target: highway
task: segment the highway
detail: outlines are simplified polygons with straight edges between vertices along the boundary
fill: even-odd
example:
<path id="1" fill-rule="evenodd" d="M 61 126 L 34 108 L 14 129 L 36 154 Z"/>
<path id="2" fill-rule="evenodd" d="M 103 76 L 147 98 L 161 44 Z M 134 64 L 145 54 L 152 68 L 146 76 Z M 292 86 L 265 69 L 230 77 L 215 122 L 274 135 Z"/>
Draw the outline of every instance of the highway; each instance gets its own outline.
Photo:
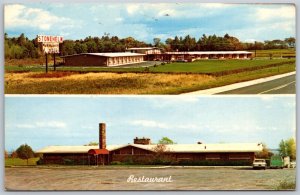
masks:
<path id="1" fill-rule="evenodd" d="M 296 94 L 296 74 L 277 79 L 270 81 L 265 82 L 249 86 L 236 89 L 222 92 L 216 94 Z"/>

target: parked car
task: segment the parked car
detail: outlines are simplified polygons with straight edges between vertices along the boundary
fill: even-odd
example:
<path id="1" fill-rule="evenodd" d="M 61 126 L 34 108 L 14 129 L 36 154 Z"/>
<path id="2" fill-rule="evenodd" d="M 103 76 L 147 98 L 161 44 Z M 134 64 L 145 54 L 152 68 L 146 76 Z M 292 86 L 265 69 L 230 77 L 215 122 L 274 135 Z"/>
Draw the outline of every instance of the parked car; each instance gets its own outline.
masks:
<path id="1" fill-rule="evenodd" d="M 267 165 L 266 160 L 264 159 L 255 159 L 253 162 L 253 169 L 266 169 Z"/>
<path id="2" fill-rule="evenodd" d="M 290 164 L 290 168 L 296 168 L 296 162 L 294 161 L 293 160 Z"/>

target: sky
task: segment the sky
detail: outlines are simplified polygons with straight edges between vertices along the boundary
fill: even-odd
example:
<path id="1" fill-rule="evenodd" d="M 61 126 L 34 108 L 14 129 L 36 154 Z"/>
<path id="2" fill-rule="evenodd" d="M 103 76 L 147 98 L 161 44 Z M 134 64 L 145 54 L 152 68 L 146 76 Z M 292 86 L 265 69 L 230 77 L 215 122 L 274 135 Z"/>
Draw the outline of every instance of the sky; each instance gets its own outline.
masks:
<path id="1" fill-rule="evenodd" d="M 154 143 L 165 136 L 180 144 L 192 144 L 200 141 L 204 143 L 265 143 L 270 149 L 276 149 L 280 141 L 295 137 L 296 125 L 295 96 L 263 96 L 203 96 L 199 97 L 187 96 L 70 96 L 5 96 L 5 149 L 10 152 L 22 144 L 27 143 L 35 150 L 51 145 L 83 145 L 93 141 L 98 142 L 98 125 L 102 122 L 106 123 L 107 144 L 124 144 L 133 143 L 134 137 L 149 137 Z"/>
<path id="2" fill-rule="evenodd" d="M 227 33 L 238 38 L 244 42 L 249 42 L 279 39 L 283 39 L 289 37 L 295 37 L 295 7 L 291 4 L 231 4 L 209 3 L 134 3 L 72 3 L 32 3 L 30 4 L 10 4 L 5 6 L 4 22 L 5 26 L 5 32 L 8 33 L 9 37 L 18 36 L 23 33 L 31 39 L 35 38 L 37 34 L 50 35 L 60 35 L 67 39 L 83 39 L 88 36 L 101 36 L 105 33 L 122 38 L 131 36 L 141 41 L 152 43 L 154 38 L 159 38 L 163 41 L 176 35 L 181 36 L 190 35 L 198 39 L 204 34 L 222 36 Z"/>

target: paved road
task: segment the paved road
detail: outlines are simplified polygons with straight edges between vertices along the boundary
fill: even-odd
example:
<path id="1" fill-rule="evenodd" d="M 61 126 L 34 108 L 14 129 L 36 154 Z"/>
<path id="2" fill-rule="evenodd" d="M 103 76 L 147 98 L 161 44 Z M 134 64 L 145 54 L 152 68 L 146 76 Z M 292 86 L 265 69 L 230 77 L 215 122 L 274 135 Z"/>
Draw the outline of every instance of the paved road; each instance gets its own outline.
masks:
<path id="1" fill-rule="evenodd" d="M 221 168 L 213 167 L 209 168 L 191 167 L 187 168 L 183 167 L 159 168 L 124 168 L 118 169 L 114 168 L 80 167 L 73 167 L 71 166 L 66 168 L 52 167 L 38 168 L 40 167 L 25 168 L 21 167 L 15 168 L 5 168 L 5 188 L 8 190 L 274 190 L 283 181 L 290 183 L 295 183 L 296 177 L 296 169 L 279 169 L 253 170 L 250 168 Z M 138 178 L 143 177 L 152 178 L 156 177 L 161 178 L 171 178 L 172 182 L 141 182 L 132 182 L 127 179 L 132 176 Z"/>
<path id="2" fill-rule="evenodd" d="M 296 92 L 296 75 L 293 75 L 289 76 L 274 80 L 258 84 L 233 90 L 223 92 L 217 94 L 295 94 Z"/>

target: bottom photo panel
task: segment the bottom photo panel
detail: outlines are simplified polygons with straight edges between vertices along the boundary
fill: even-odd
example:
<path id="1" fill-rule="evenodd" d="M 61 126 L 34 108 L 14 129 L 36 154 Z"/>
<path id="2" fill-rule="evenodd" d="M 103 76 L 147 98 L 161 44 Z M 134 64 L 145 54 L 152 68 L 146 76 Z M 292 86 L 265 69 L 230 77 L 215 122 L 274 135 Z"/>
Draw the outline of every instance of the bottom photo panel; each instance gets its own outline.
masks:
<path id="1" fill-rule="evenodd" d="M 29 96 L 5 95 L 5 189 L 9 191 L 44 190 L 191 190 L 295 190 L 296 186 L 296 104 L 294 95 L 280 96 L 269 95 L 255 96 L 95 96 Z"/>

